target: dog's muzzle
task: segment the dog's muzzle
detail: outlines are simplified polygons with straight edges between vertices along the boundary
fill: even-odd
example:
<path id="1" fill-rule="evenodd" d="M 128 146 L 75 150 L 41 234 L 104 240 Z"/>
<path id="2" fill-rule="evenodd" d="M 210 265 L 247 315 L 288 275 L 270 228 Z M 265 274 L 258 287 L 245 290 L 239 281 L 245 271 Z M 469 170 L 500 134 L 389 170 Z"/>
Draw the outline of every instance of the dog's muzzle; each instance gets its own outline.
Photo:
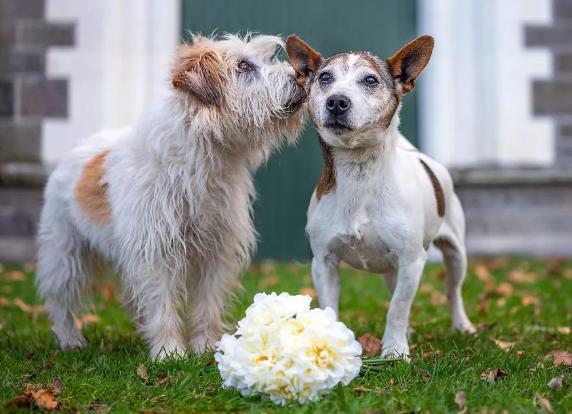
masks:
<path id="1" fill-rule="evenodd" d="M 332 129 L 336 132 L 341 132 L 344 130 L 350 130 L 352 129 L 348 119 L 349 111 L 351 107 L 351 100 L 346 96 L 338 94 L 333 94 L 326 101 L 326 114 L 327 112 L 325 126 Z"/>

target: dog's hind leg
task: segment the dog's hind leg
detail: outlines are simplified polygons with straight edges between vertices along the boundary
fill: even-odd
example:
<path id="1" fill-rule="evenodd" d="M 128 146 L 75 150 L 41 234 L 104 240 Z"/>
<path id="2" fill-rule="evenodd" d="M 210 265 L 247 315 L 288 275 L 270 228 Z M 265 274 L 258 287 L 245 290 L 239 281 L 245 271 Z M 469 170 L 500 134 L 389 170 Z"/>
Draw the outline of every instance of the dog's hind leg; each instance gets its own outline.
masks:
<path id="1" fill-rule="evenodd" d="M 318 299 L 320 307 L 323 309 L 330 306 L 338 316 L 340 288 L 340 279 L 338 267 L 338 259 L 330 253 L 328 254 L 319 254 L 315 256 L 312 261 L 312 277 L 313 283 Z"/>
<path id="2" fill-rule="evenodd" d="M 442 252 L 446 269 L 446 292 L 452 319 L 452 325 L 457 330 L 468 333 L 473 333 L 476 331 L 466 314 L 462 296 L 462 285 L 466 274 L 467 266 L 467 258 L 464 240 L 465 226 L 463 211 L 460 202 L 454 193 L 446 211 L 445 220 L 434 243 Z"/>
<path id="3" fill-rule="evenodd" d="M 86 340 L 76 326 L 74 313 L 80 307 L 85 284 L 91 270 L 92 262 L 87 244 L 67 217 L 63 214 L 64 209 L 48 200 L 42 212 L 38 238 L 38 262 L 36 282 L 39 294 L 45 301 L 53 326 L 54 331 L 60 345 L 64 349 L 83 348 L 86 344 Z"/>

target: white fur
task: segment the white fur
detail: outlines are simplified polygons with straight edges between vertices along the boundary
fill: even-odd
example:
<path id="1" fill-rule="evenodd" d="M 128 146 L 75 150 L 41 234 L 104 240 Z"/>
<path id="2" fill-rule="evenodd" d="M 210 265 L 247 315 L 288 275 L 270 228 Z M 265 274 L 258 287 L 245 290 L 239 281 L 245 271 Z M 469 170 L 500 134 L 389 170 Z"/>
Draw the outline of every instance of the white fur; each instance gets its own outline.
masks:
<path id="1" fill-rule="evenodd" d="M 379 127 L 379 121 L 390 100 L 390 95 L 381 82 L 376 93 L 366 93 L 357 81 L 368 73 L 350 53 L 346 72 L 333 64 L 324 69 L 334 72 L 335 80 L 326 90 L 313 84 L 310 94 L 310 110 L 320 135 L 330 147 L 333 155 L 336 181 L 336 188 L 319 199 L 315 192 L 309 205 L 307 229 L 313 254 L 312 277 L 321 307 L 331 307 L 338 312 L 340 285 L 338 265 L 341 259 L 356 268 L 384 274 L 387 286 L 392 294 L 383 341 L 382 355 L 408 359 L 409 349 L 406 336 L 410 310 L 427 258 L 427 249 L 434 240 L 442 250 L 448 271 L 446 285 L 453 325 L 457 330 L 474 332 L 474 328 L 466 315 L 461 295 L 461 288 L 467 265 L 464 240 L 464 217 L 462 207 L 454 191 L 451 177 L 444 167 L 416 150 L 399 132 L 399 105 L 388 127 Z M 351 131 L 333 131 L 324 126 L 326 114 L 325 101 L 334 93 L 351 97 L 351 107 L 348 119 L 353 127 Z M 428 164 L 439 180 L 445 196 L 446 210 L 444 218 L 439 217 L 434 189 L 420 159 Z"/>
<path id="2" fill-rule="evenodd" d="M 184 353 L 189 343 L 191 351 L 203 351 L 219 339 L 223 328 L 224 307 L 233 288 L 237 287 L 239 273 L 248 263 L 255 244 L 255 234 L 250 213 L 254 190 L 252 173 L 283 141 L 284 134 L 293 143 L 303 121 L 301 112 L 289 113 L 283 109 L 297 90 L 289 64 L 275 61 L 272 56 L 281 39 L 270 36 L 249 36 L 243 40 L 233 35 L 218 41 L 197 36 L 195 42 L 215 51 L 223 63 L 220 69 L 225 78 L 224 109 L 205 105 L 183 91 L 175 90 L 165 102 L 145 114 L 133 129 L 101 133 L 91 137 L 52 173 L 45 191 L 45 202 L 40 223 L 37 282 L 40 294 L 48 305 L 55 332 L 63 348 L 83 347 L 86 341 L 74 325 L 74 316 L 82 302 L 84 286 L 92 275 L 98 259 L 102 259 L 120 273 L 123 288 L 140 330 L 148 342 L 153 357 Z M 109 151 L 104 166 L 107 195 L 112 213 L 109 225 L 94 223 L 77 203 L 75 189 L 86 163 L 102 151 Z M 248 81 L 236 71 L 236 64 L 246 58 L 258 67 L 257 75 Z"/>

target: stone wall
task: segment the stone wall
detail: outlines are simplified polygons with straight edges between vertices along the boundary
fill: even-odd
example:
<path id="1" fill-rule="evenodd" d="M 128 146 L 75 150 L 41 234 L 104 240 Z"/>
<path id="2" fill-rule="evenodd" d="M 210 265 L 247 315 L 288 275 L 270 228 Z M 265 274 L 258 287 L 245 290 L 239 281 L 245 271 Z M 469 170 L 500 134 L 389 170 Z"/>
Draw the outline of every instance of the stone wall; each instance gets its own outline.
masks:
<path id="1" fill-rule="evenodd" d="M 35 254 L 34 241 L 41 204 L 41 193 L 46 174 L 41 163 L 42 135 L 42 121 L 47 118 L 66 118 L 68 113 L 68 81 L 64 79 L 52 79 L 47 77 L 45 72 L 47 49 L 53 46 L 72 46 L 74 42 L 74 24 L 47 22 L 45 16 L 45 0 L 0 0 L 0 260 L 23 261 L 32 259 Z"/>
<path id="2" fill-rule="evenodd" d="M 45 74 L 46 51 L 50 46 L 72 46 L 74 42 L 74 24 L 47 22 L 45 18 L 45 0 L 0 0 L 0 162 L 31 161 L 40 161 L 42 120 L 47 117 L 65 118 L 67 114 L 68 100 L 68 82 L 64 79 L 48 79 Z"/>

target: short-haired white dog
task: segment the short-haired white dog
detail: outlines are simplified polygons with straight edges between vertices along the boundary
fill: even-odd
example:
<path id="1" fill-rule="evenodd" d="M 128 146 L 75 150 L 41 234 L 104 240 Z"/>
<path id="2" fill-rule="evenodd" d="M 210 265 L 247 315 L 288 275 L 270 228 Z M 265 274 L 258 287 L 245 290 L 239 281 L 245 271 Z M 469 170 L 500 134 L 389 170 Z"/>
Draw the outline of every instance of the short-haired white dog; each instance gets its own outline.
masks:
<path id="1" fill-rule="evenodd" d="M 465 312 L 461 292 L 467 264 L 464 240 L 464 216 L 462 207 L 454 191 L 451 177 L 444 167 L 415 149 L 398 131 L 399 113 L 403 96 L 413 89 L 417 77 L 429 61 L 433 47 L 433 38 L 423 36 L 407 44 L 388 60 L 382 60 L 366 52 L 341 53 L 326 59 L 296 36 L 290 36 L 287 41 L 287 52 L 297 74 L 297 80 L 309 89 L 309 110 L 318 132 L 324 158 L 324 168 L 309 205 L 307 229 L 313 254 L 312 277 L 321 307 L 331 306 L 337 313 L 340 287 L 338 264 L 341 259 L 356 268 L 384 274 L 387 285 L 392 294 L 382 346 L 382 355 L 409 358 L 409 349 L 406 335 L 411 307 L 427 258 L 427 250 L 432 242 L 442 250 L 447 269 L 446 288 L 454 328 L 467 332 L 475 331 Z"/>
<path id="2" fill-rule="evenodd" d="M 305 89 L 296 83 L 292 66 L 274 59 L 276 49 L 283 46 L 282 39 L 272 36 L 248 36 L 244 39 L 229 34 L 220 40 L 196 36 L 192 44 L 182 46 L 175 61 L 170 97 L 157 108 L 145 114 L 132 130 L 93 135 L 53 172 L 48 181 L 40 224 L 37 283 L 41 297 L 46 301 L 59 343 L 64 348 L 83 347 L 86 341 L 75 325 L 74 314 L 82 301 L 83 289 L 100 258 L 120 273 L 125 295 L 153 357 L 184 353 L 190 344 L 191 351 L 203 351 L 221 337 L 225 304 L 242 268 L 247 264 L 255 243 L 255 233 L 251 217 L 251 203 L 254 196 L 252 171 L 286 140 L 293 143 L 303 122 L 301 107 L 306 97 Z"/>

